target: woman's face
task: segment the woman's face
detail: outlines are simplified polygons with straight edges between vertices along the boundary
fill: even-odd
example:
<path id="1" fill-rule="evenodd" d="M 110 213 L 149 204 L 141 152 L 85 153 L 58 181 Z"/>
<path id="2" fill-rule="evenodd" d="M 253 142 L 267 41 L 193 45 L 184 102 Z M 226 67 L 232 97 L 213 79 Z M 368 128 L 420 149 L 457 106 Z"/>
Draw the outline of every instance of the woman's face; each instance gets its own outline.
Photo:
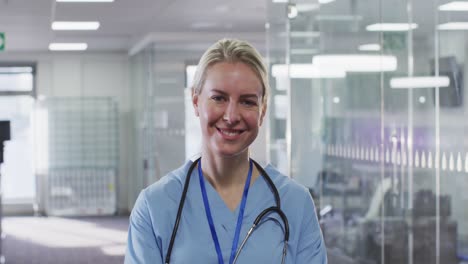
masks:
<path id="1" fill-rule="evenodd" d="M 213 65 L 206 70 L 206 78 L 203 86 L 199 94 L 194 94 L 192 98 L 196 115 L 200 118 L 200 122 L 202 130 L 203 144 L 204 151 L 225 157 L 235 156 L 243 153 L 247 153 L 249 145 L 254 141 L 257 136 L 265 114 L 266 106 L 262 104 L 262 98 L 263 90 L 261 81 L 250 67 L 245 64 L 240 62 L 234 63 L 221 62 Z"/>

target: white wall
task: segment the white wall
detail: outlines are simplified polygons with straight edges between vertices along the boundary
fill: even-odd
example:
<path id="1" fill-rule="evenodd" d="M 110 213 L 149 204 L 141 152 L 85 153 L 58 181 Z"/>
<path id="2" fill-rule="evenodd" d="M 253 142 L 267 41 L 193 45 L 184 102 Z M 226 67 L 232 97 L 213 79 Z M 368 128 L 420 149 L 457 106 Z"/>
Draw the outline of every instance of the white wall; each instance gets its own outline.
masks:
<path id="1" fill-rule="evenodd" d="M 118 189 L 118 196 L 117 201 L 118 211 L 123 212 L 129 209 L 127 189 L 128 178 L 130 174 L 129 149 L 131 149 L 130 112 L 130 93 L 128 77 L 129 73 L 128 53 L 52 53 L 48 52 L 42 53 L 30 53 L 23 52 L 19 53 L 4 53 L 0 54 L 0 62 L 4 61 L 11 62 L 37 62 L 36 87 L 38 97 L 69 97 L 92 96 L 97 97 L 102 96 L 111 97 L 115 99 L 118 105 L 119 113 L 119 123 L 120 127 L 119 132 L 120 151 L 119 156 L 120 160 L 117 191 Z"/>

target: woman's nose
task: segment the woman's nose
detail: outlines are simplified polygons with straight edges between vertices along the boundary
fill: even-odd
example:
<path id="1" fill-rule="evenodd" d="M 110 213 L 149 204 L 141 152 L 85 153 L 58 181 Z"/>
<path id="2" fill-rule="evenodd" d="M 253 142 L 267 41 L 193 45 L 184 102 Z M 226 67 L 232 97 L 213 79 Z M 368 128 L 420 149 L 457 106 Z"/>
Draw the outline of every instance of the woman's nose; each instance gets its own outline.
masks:
<path id="1" fill-rule="evenodd" d="M 232 102 L 230 102 L 226 108 L 224 113 L 223 120 L 229 123 L 235 123 L 239 121 L 240 119 L 240 110 L 236 103 Z"/>

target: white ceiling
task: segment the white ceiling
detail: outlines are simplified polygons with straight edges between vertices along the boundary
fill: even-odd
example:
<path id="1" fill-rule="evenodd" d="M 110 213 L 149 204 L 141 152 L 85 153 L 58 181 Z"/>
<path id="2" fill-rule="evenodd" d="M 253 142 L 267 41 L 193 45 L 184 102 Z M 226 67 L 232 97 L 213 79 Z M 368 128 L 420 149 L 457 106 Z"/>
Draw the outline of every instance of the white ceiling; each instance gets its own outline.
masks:
<path id="1" fill-rule="evenodd" d="M 6 48 L 4 52 L 35 51 L 47 51 L 50 42 L 87 42 L 89 51 L 129 51 L 148 37 L 167 43 L 189 41 L 196 38 L 203 40 L 204 36 L 214 36 L 232 35 L 240 37 L 244 35 L 251 40 L 263 40 L 266 15 L 266 0 L 116 0 L 112 3 L 57 3 L 53 0 L 0 0 L 0 32 L 4 32 L 6 36 Z M 97 31 L 53 31 L 50 26 L 52 21 L 98 21 L 102 24 Z"/>
<path id="2" fill-rule="evenodd" d="M 267 17 L 271 25 L 280 25 L 277 29 L 284 33 L 285 4 L 267 4 L 269 0 L 116 0 L 112 3 L 57 3 L 53 0 L 0 0 L 0 32 L 6 33 L 6 51 L 0 53 L 35 51 L 46 51 L 50 42 L 87 42 L 90 51 L 109 51 L 132 52 L 152 41 L 172 47 L 176 45 L 204 49 L 208 43 L 225 36 L 242 38 L 251 41 L 257 48 L 262 49 L 266 42 L 265 25 Z M 408 20 L 407 11 L 407 0 L 336 0 L 331 3 L 322 5 L 319 10 L 312 11 L 311 16 L 298 17 L 290 29 L 308 31 L 319 30 L 327 33 L 335 40 L 340 37 L 362 41 L 367 39 L 374 40 L 378 39 L 378 34 L 367 32 L 364 26 L 381 21 L 392 22 L 404 22 Z M 416 37 L 425 37 L 433 35 L 435 24 L 434 17 L 435 3 L 442 4 L 453 0 L 412 0 L 413 10 L 412 20 L 420 25 L 414 33 Z M 101 27 L 96 31 L 52 31 L 50 25 L 54 21 L 100 21 Z M 468 21 L 467 12 L 439 12 L 439 23 L 454 21 Z M 270 41 L 270 47 L 285 45 L 284 34 L 278 41 Z M 318 0 L 290 0 L 299 4 L 318 4 Z M 331 48 L 348 43 L 339 41 L 325 42 L 321 41 Z M 352 21 L 335 19 L 339 17 L 357 18 Z"/>

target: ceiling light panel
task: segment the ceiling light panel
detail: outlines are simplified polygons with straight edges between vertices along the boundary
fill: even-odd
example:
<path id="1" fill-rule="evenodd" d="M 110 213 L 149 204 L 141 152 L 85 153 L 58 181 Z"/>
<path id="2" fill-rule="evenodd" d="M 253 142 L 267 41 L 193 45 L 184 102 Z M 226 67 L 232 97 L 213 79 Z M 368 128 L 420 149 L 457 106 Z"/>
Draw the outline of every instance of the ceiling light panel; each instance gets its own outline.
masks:
<path id="1" fill-rule="evenodd" d="M 96 21 L 77 22 L 73 21 L 56 21 L 52 23 L 51 28 L 54 30 L 96 30 L 100 27 L 100 23 Z"/>
<path id="2" fill-rule="evenodd" d="M 114 2 L 114 0 L 56 0 L 56 2 L 67 2 L 71 3 L 74 2 L 72 3 L 85 2 L 91 2 L 95 3 L 100 2 Z"/>
<path id="3" fill-rule="evenodd" d="M 395 71 L 397 68 L 397 57 L 390 55 L 381 55 L 359 54 L 332 54 L 328 55 L 318 55 L 314 56 L 312 64 L 319 68 L 319 69 L 323 67 L 337 69 L 341 69 L 347 72 L 370 72 L 391 71 Z"/>
<path id="4" fill-rule="evenodd" d="M 439 6 L 439 10 L 444 11 L 468 11 L 468 2 L 464 1 L 452 1 L 454 2 L 447 3 Z"/>
<path id="5" fill-rule="evenodd" d="M 326 4 L 336 1 L 334 0 L 319 0 L 319 3 L 322 4 Z"/>
<path id="6" fill-rule="evenodd" d="M 85 43 L 53 43 L 49 44 L 49 50 L 54 51 L 82 51 L 87 49 L 88 45 Z"/>
<path id="7" fill-rule="evenodd" d="M 377 24 L 372 24 L 367 26 L 366 29 L 368 31 L 408 31 L 413 29 L 417 29 L 418 25 L 414 23 L 411 24 L 407 23 L 375 23 Z"/>
<path id="8" fill-rule="evenodd" d="M 277 77 L 287 77 L 289 72 L 291 78 L 319 79 L 324 78 L 344 78 L 346 75 L 345 71 L 340 69 L 323 67 L 317 67 L 312 64 L 289 64 L 291 65 L 283 64 L 276 64 L 272 66 L 272 76 Z"/>
<path id="9" fill-rule="evenodd" d="M 441 30 L 468 30 L 468 22 L 449 22 L 451 23 L 447 23 L 438 25 L 438 29 Z"/>
<path id="10" fill-rule="evenodd" d="M 33 68 L 31 67 L 0 67 L 0 73 L 8 73 L 6 74 L 15 73 L 31 73 L 33 72 Z"/>
<path id="11" fill-rule="evenodd" d="M 361 51 L 379 51 L 381 50 L 381 46 L 379 44 L 375 43 L 370 43 L 368 44 L 364 44 L 360 45 L 358 49 Z"/>
<path id="12" fill-rule="evenodd" d="M 391 88 L 401 88 L 406 89 L 421 88 L 448 87 L 450 84 L 450 79 L 446 76 L 418 76 L 416 77 L 409 77 L 393 78 L 390 80 L 390 84 Z"/>

